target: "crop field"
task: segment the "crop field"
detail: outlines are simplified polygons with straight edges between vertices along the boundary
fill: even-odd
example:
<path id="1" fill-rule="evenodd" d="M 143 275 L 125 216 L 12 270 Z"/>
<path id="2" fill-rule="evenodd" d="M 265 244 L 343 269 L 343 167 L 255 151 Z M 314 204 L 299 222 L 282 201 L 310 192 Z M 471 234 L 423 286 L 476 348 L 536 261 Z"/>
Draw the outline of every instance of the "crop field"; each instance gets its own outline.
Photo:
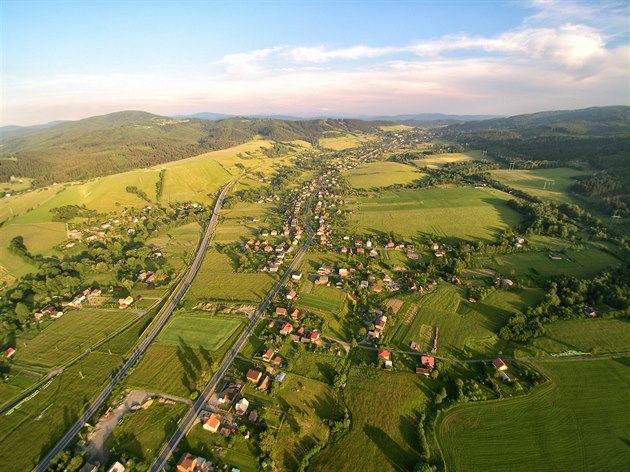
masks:
<path id="1" fill-rule="evenodd" d="M 448 470 L 467 471 L 517 471 L 548 470 L 561 471 L 626 470 L 630 469 L 630 449 L 627 442 L 630 419 L 630 358 L 623 359 L 540 362 L 536 364 L 550 379 L 548 383 L 538 387 L 524 397 L 458 406 L 451 410 L 438 421 L 437 434 Z"/>
<path id="2" fill-rule="evenodd" d="M 580 251 L 567 250 L 562 254 L 563 260 L 552 260 L 547 252 L 527 252 L 512 254 L 495 255 L 480 259 L 482 265 L 493 269 L 503 275 L 520 276 L 530 276 L 539 275 L 543 276 L 562 275 L 581 277 L 587 277 L 592 276 L 606 268 L 619 265 L 620 261 L 610 254 L 594 247 L 588 247 Z"/>
<path id="3" fill-rule="evenodd" d="M 270 273 L 238 273 L 233 270 L 233 263 L 227 255 L 220 253 L 214 249 L 209 249 L 200 269 L 189 289 L 186 296 L 187 299 L 209 299 L 229 301 L 257 302 L 263 299 L 278 278 Z"/>
<path id="4" fill-rule="evenodd" d="M 575 195 L 570 194 L 569 187 L 576 181 L 576 177 L 588 175 L 589 172 L 568 168 L 554 168 L 550 169 L 522 170 L 513 170 L 499 169 L 491 171 L 491 176 L 495 179 L 500 181 L 517 189 L 534 195 L 544 200 L 552 201 L 558 203 L 575 203 Z"/>
<path id="5" fill-rule="evenodd" d="M 96 343 L 136 318 L 137 314 L 124 310 L 91 309 L 86 307 L 76 311 L 69 311 L 60 318 L 49 323 L 42 332 L 32 339 L 17 339 L 15 358 L 17 362 L 48 367 L 56 366 L 66 363 Z"/>
<path id="6" fill-rule="evenodd" d="M 86 402 L 90 400 L 102 389 L 103 383 L 109 379 L 112 373 L 122 365 L 122 357 L 93 351 L 81 362 L 67 369 L 60 375 L 53 379 L 49 386 L 9 415 L 4 414 L 0 415 L 0 464 L 11 464 L 11 469 L 16 471 L 31 470 L 39 460 L 62 436 L 83 410 Z"/>
<path id="7" fill-rule="evenodd" d="M 220 317 L 185 315 L 178 314 L 170 320 L 160 333 L 156 341 L 161 344 L 172 346 L 177 346 L 184 345 L 196 349 L 206 349 L 210 351 L 214 351 L 220 348 L 243 324 L 242 320 Z"/>
<path id="8" fill-rule="evenodd" d="M 436 238 L 443 242 L 455 243 L 462 240 L 476 240 L 493 241 L 499 232 L 509 227 L 517 226 L 521 219 L 519 214 L 507 206 L 508 194 L 492 189 L 476 189 L 472 187 L 437 187 L 439 188 L 382 192 L 374 198 L 358 197 L 355 214 L 350 218 L 350 224 L 358 234 L 365 233 L 381 234 L 392 232 L 404 238 L 416 238 L 422 235 L 428 235 Z"/>
<path id="9" fill-rule="evenodd" d="M 385 187 L 397 184 L 407 184 L 427 176 L 413 167 L 400 163 L 383 161 L 364 164 L 346 173 L 345 176 L 353 188 L 362 189 Z"/>
<path id="10" fill-rule="evenodd" d="M 126 453 L 145 462 L 150 462 L 157 456 L 163 443 L 172 436 L 176 429 L 179 419 L 187 407 L 182 404 L 169 405 L 158 403 L 156 399 L 153 404 L 146 410 L 140 410 L 128 413 L 123 417 L 123 423 L 115 428 L 107 441 L 108 450 L 114 448 L 119 453 Z"/>
<path id="11" fill-rule="evenodd" d="M 603 319 L 582 319 L 559 321 L 545 326 L 545 336 L 532 340 L 532 346 L 522 349 L 526 353 L 532 353 L 536 356 L 558 354 L 569 351 L 587 352 L 595 355 L 600 354 L 618 352 L 630 352 L 630 318 L 619 318 Z"/>
<path id="12" fill-rule="evenodd" d="M 319 138 L 319 146 L 323 148 L 338 151 L 359 147 L 362 143 L 370 140 L 371 138 L 365 136 L 345 135 L 344 136 L 330 137 Z"/>
<path id="13" fill-rule="evenodd" d="M 429 155 L 426 157 L 412 161 L 416 165 L 420 167 L 437 168 L 443 167 L 447 164 L 455 162 L 462 162 L 476 160 L 490 160 L 480 151 L 469 151 L 465 153 L 446 153 Z"/>
<path id="14" fill-rule="evenodd" d="M 319 443 L 324 443 L 328 440 L 329 428 L 324 422 L 325 419 L 337 419 L 342 416 L 341 409 L 336 400 L 332 390 L 328 385 L 300 376 L 289 374 L 283 382 L 278 392 L 278 396 L 282 403 L 288 406 L 289 411 L 277 436 L 276 444 L 272 456 L 279 470 L 294 471 L 298 470 L 301 460 L 312 447 Z"/>
<path id="15" fill-rule="evenodd" d="M 395 471 L 412 470 L 420 458 L 418 451 L 417 423 L 419 415 L 424 408 L 429 390 L 432 381 L 412 374 L 387 372 L 366 368 L 356 368 L 351 369 L 344 395 L 345 402 L 351 413 L 352 423 L 349 431 L 337 443 L 326 448 L 312 460 L 310 471 L 341 471 L 374 470 L 377 464 L 379 471 Z"/>
<path id="16" fill-rule="evenodd" d="M 9 374 L 4 374 L 4 381 L 0 383 L 0 406 L 43 378 L 43 374 L 18 367 L 12 367 Z"/>

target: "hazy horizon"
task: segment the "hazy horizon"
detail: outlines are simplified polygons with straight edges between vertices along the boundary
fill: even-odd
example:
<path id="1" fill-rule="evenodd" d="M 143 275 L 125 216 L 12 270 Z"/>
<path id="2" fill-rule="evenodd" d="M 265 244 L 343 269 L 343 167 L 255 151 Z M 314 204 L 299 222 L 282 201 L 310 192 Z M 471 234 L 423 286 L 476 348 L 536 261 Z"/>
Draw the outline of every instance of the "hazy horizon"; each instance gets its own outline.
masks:
<path id="1" fill-rule="evenodd" d="M 2 9 L 2 113 L 0 125 L 35 125 L 57 120 L 73 120 L 130 109 L 170 116 L 206 112 L 240 115 L 352 116 L 433 113 L 468 115 L 514 115 L 545 110 L 628 104 L 628 6 L 622 2 L 531 1 L 523 2 L 318 2 L 298 3 L 276 2 L 80 2 L 4 1 Z"/>

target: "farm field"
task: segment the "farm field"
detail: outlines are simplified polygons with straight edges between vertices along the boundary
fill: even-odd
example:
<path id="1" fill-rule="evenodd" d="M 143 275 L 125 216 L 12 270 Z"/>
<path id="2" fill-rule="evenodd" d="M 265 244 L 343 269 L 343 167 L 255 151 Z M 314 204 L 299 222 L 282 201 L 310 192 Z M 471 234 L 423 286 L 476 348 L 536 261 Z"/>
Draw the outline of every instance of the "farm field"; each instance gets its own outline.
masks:
<path id="1" fill-rule="evenodd" d="M 11 368 L 10 374 L 5 374 L 4 381 L 0 383 L 0 405 L 1 405 L 10 400 L 43 378 L 43 373 L 30 370 L 15 366 Z"/>
<path id="2" fill-rule="evenodd" d="M 426 167 L 434 169 L 443 167 L 447 164 L 458 162 L 462 162 L 476 160 L 490 160 L 485 156 L 483 155 L 482 151 L 469 151 L 464 153 L 446 153 L 429 155 L 423 158 L 412 161 L 417 167 Z"/>
<path id="3" fill-rule="evenodd" d="M 360 189 L 365 189 L 383 187 L 398 184 L 407 184 L 427 176 L 413 167 L 400 163 L 383 161 L 364 164 L 346 173 L 345 176 L 353 188 Z"/>
<path id="4" fill-rule="evenodd" d="M 357 136 L 348 134 L 348 135 L 339 136 L 335 137 L 328 137 L 320 138 L 318 142 L 320 147 L 327 149 L 338 151 L 359 147 L 362 143 L 370 140 L 371 138 L 367 136 Z"/>
<path id="5" fill-rule="evenodd" d="M 522 349 L 519 354 L 540 356 L 558 354 L 569 351 L 587 352 L 595 355 L 599 354 L 619 352 L 630 352 L 630 318 L 620 318 L 600 319 L 582 319 L 559 321 L 545 326 L 545 335 L 532 341 L 531 346 Z"/>
<path id="6" fill-rule="evenodd" d="M 485 267 L 491 268 L 503 275 L 516 276 L 532 276 L 539 275 L 543 276 L 562 275 L 581 277 L 589 277 L 607 268 L 619 265 L 620 261 L 610 254 L 594 247 L 588 247 L 580 251 L 566 250 L 561 254 L 563 260 L 552 260 L 547 252 L 527 252 L 511 254 L 503 254 L 480 258 L 479 262 Z"/>
<path id="7" fill-rule="evenodd" d="M 373 470 L 376 463 L 379 471 L 396 471 L 411 470 L 419 460 L 417 429 L 418 416 L 424 408 L 432 381 L 409 373 L 389 372 L 367 368 L 353 367 L 350 372 L 344 395 L 345 402 L 350 411 L 352 422 L 350 429 L 338 442 L 326 448 L 312 460 L 310 471 L 342 471 Z M 383 412 L 385 400 L 387 412 Z"/>
<path id="8" fill-rule="evenodd" d="M 360 234 L 365 233 L 380 234 L 393 232 L 403 238 L 417 238 L 424 235 L 435 237 L 442 242 L 455 243 L 462 240 L 476 240 L 493 241 L 498 233 L 509 227 L 517 226 L 521 219 L 519 214 L 507 206 L 510 195 L 491 189 L 476 189 L 472 187 L 457 187 L 446 186 L 435 188 L 414 190 L 384 191 L 374 198 L 358 197 L 355 214 L 350 217 L 350 227 Z"/>
<path id="9" fill-rule="evenodd" d="M 278 278 L 270 273 L 238 273 L 233 271 L 232 262 L 228 256 L 212 249 L 209 249 L 197 275 L 187 293 L 186 298 L 190 300 L 201 299 L 208 299 L 228 301 L 256 302 L 263 299 Z"/>
<path id="10" fill-rule="evenodd" d="M 196 349 L 206 349 L 210 351 L 214 351 L 220 348 L 243 324 L 242 320 L 230 318 L 193 315 L 177 314 L 167 324 L 160 333 L 156 341 L 157 343 L 172 346 L 177 346 L 184 345 Z"/>
<path id="11" fill-rule="evenodd" d="M 11 469 L 16 471 L 31 470 L 39 460 L 62 436 L 83 410 L 85 403 L 93 398 L 102 388 L 103 383 L 109 379 L 113 372 L 121 366 L 123 361 L 120 356 L 97 352 L 92 352 L 79 364 L 75 364 L 53 379 L 49 386 L 10 415 L 0 414 L 0 464 L 11 464 Z"/>
<path id="12" fill-rule="evenodd" d="M 155 245 L 159 247 L 164 257 L 172 264 L 176 271 L 180 271 L 187 262 L 197 246 L 201 233 L 201 226 L 195 222 L 173 228 L 165 232 L 156 235 L 146 241 L 146 245 Z"/>
<path id="13" fill-rule="evenodd" d="M 17 338 L 15 361 L 22 363 L 50 367 L 61 365 L 71 360 L 79 354 L 130 322 L 139 315 L 135 313 L 124 310 L 91 309 L 86 307 L 80 310 L 67 312 L 60 318 L 51 322 L 36 336 L 32 339 L 25 339 Z"/>
<path id="14" fill-rule="evenodd" d="M 543 470 L 566 471 L 627 470 L 630 466 L 630 450 L 627 445 L 628 429 L 630 422 L 630 358 L 621 359 L 542 362 L 535 363 L 551 381 L 538 387 L 524 397 L 458 406 L 451 410 L 438 421 L 436 433 L 449 470 L 466 471 L 520 471 Z M 498 437 L 502 447 L 496 448 Z"/>
<path id="15" fill-rule="evenodd" d="M 126 453 L 145 462 L 150 462 L 157 456 L 163 443 L 172 436 L 177 427 L 178 420 L 188 407 L 182 404 L 169 405 L 161 404 L 155 399 L 153 404 L 146 410 L 141 409 L 135 412 L 129 412 L 123 418 L 123 423 L 116 427 L 107 441 L 107 446 L 110 450 L 114 448 L 119 453 Z"/>
<path id="16" fill-rule="evenodd" d="M 343 302 L 345 298 L 345 292 L 334 287 L 320 286 L 313 286 L 311 292 L 300 295 L 296 302 L 295 302 L 298 307 L 302 307 L 320 312 L 339 312 L 343 307 Z"/>
<path id="17" fill-rule="evenodd" d="M 510 170 L 502 169 L 492 170 L 490 173 L 493 178 L 522 191 L 532 194 L 544 200 L 552 201 L 558 203 L 576 203 L 575 196 L 570 193 L 569 188 L 576 181 L 576 177 L 588 175 L 589 172 L 568 168 L 560 167 L 562 168 L 526 170 Z"/>

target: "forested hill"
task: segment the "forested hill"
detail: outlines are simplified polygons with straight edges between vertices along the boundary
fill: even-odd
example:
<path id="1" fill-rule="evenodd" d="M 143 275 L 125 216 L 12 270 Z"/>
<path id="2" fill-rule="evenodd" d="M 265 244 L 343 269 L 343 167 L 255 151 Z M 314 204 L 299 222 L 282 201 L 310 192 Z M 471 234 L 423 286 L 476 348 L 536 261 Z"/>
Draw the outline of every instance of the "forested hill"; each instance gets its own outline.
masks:
<path id="1" fill-rule="evenodd" d="M 75 121 L 62 123 L 46 128 L 21 128 L 17 133 L 11 129 L 3 130 L 0 158 L 0 181 L 7 181 L 10 176 L 32 177 L 36 186 L 59 182 L 89 178 L 162 163 L 188 157 L 212 150 L 222 149 L 243 143 L 258 135 L 276 141 L 286 141 L 300 139 L 314 143 L 326 132 L 372 131 L 383 123 L 354 120 L 331 120 L 289 121 L 268 119 L 232 118 L 216 121 L 197 119 L 173 119 L 139 111 L 124 111 Z"/>

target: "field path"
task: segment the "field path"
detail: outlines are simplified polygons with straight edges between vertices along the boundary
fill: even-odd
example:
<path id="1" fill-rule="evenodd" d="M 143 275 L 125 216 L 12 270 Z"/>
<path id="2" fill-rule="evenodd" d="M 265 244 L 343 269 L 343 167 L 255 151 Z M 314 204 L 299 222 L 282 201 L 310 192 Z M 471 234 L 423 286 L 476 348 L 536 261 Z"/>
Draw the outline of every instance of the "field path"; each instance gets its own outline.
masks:
<path id="1" fill-rule="evenodd" d="M 230 189 L 243 174 L 230 180 L 221 191 L 216 201 L 215 206 L 204 235 L 197 246 L 194 258 L 188 267 L 173 294 L 157 315 L 151 327 L 133 353 L 122 367 L 108 383 L 98 396 L 93 401 L 81 416 L 58 442 L 43 458 L 34 470 L 38 472 L 44 472 L 48 469 L 48 465 L 53 458 L 70 444 L 73 439 L 107 399 L 117 385 L 124 377 L 128 371 L 138 360 L 157 336 L 188 289 L 202 263 L 208 247 L 209 242 L 218 221 L 218 217 L 227 193 Z"/>

